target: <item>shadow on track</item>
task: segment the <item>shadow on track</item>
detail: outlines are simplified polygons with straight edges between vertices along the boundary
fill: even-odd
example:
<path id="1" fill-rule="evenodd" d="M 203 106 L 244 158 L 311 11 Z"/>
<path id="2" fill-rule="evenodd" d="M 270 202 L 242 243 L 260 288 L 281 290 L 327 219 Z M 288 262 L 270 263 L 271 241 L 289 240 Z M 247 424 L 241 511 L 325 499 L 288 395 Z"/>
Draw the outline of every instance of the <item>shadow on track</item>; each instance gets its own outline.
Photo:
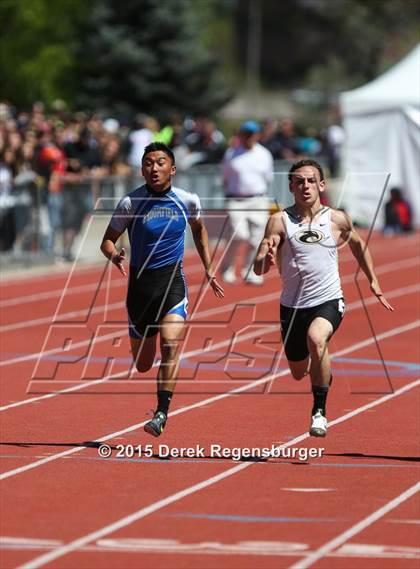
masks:
<path id="1" fill-rule="evenodd" d="M 381 455 L 358 453 L 327 453 L 323 456 L 336 457 L 345 457 L 354 458 L 361 459 L 359 458 L 372 459 L 394 460 L 397 461 L 420 462 L 420 457 L 410 456 L 397 456 Z"/>
<path id="2" fill-rule="evenodd" d="M 103 443 L 96 441 L 86 441 L 84 442 L 66 442 L 68 443 L 60 442 L 0 442 L 0 445 L 7 446 L 13 446 L 23 448 L 28 448 L 44 446 L 49 447 L 78 447 L 95 448 L 99 448 Z M 110 447 L 115 450 L 117 447 Z"/>

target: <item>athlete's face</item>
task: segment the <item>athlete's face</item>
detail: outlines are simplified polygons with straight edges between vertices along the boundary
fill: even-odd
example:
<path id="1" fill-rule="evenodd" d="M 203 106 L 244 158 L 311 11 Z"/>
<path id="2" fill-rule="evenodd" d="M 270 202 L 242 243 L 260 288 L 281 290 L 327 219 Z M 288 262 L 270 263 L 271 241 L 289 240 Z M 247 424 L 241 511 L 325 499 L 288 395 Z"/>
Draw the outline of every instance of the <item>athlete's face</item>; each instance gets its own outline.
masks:
<path id="1" fill-rule="evenodd" d="M 290 190 L 294 195 L 296 204 L 306 207 L 310 207 L 317 203 L 319 199 L 320 193 L 324 191 L 325 187 L 325 180 L 320 181 L 320 176 L 317 168 L 310 166 L 304 166 L 292 172 L 292 180 L 290 183 Z"/>
<path id="2" fill-rule="evenodd" d="M 173 164 L 169 156 L 162 151 L 154 151 L 149 153 L 144 157 L 142 165 L 142 173 L 148 186 L 156 192 L 161 192 L 166 190 L 171 184 L 171 176 L 175 175 L 176 171 L 176 167 Z"/>
<path id="3" fill-rule="evenodd" d="M 254 146 L 258 141 L 260 137 L 259 133 L 255 133 L 241 132 L 239 136 L 241 144 L 248 150 L 252 149 Z"/>

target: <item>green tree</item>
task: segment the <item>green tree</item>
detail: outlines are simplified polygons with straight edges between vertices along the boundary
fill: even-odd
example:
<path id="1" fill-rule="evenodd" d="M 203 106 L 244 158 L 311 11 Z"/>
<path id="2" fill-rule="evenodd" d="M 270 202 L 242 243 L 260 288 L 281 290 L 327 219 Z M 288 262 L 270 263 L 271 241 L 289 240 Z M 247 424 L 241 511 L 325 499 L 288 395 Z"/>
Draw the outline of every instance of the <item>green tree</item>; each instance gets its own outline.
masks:
<path id="1" fill-rule="evenodd" d="M 90 13 L 85 24 L 80 30 L 81 38 L 80 50 L 77 56 L 80 63 L 78 77 L 79 93 L 76 100 L 83 108 L 98 109 L 121 116 L 126 116 L 141 112 L 151 113 L 161 118 L 175 112 L 210 113 L 218 109 L 228 98 L 227 90 L 216 80 L 217 62 L 199 40 L 205 24 L 200 17 L 200 2 L 185 0 L 156 1 L 152 0 L 124 0 L 95 0 L 91 5 Z"/>
<path id="2" fill-rule="evenodd" d="M 391 64 L 407 53 L 419 39 L 420 3 L 415 0 L 260 0 L 262 15 L 261 46 L 261 77 L 267 86 L 294 87 L 305 84 L 308 78 L 316 76 L 326 81 L 330 75 L 337 85 L 341 83 L 344 88 L 372 79 L 382 71 L 384 59 Z M 258 0 L 239 0 L 235 14 L 238 62 L 244 68 L 246 64 L 247 50 L 247 37 L 249 26 L 250 3 Z"/>
<path id="3" fill-rule="evenodd" d="M 0 20 L 2 24 L 2 31 L 0 35 L 0 97 L 11 101 L 18 106 L 28 106 L 35 100 L 42 100 L 50 104 L 55 98 L 72 99 L 73 82 L 69 80 L 73 72 L 74 64 L 73 48 L 77 39 L 78 24 L 83 20 L 87 5 L 83 0 L 61 0 L 55 3 L 48 0 L 0 0 Z"/>

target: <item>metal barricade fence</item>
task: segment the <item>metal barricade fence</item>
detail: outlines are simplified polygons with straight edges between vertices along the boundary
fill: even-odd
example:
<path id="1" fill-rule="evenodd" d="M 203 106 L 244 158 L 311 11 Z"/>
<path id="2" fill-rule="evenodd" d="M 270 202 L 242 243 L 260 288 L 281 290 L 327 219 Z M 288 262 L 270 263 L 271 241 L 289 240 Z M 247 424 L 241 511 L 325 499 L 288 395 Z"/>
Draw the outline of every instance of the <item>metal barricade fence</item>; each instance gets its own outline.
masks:
<path id="1" fill-rule="evenodd" d="M 0 261 L 24 259 L 27 264 L 44 261 L 48 258 L 52 263 L 54 257 L 51 245 L 51 233 L 54 229 L 52 225 L 51 212 L 48 208 L 48 191 L 45 186 L 34 184 L 30 187 L 15 186 L 7 197 L 0 200 Z M 81 251 L 82 257 L 92 260 L 101 258 L 98 249 L 102 235 L 113 209 L 122 197 L 143 183 L 143 179 L 139 174 L 133 173 L 127 176 L 87 177 L 83 179 L 84 195 L 80 191 L 80 186 L 68 185 L 64 191 L 68 192 L 66 204 L 71 203 L 73 194 L 77 200 L 86 199 L 86 210 L 90 214 L 87 218 L 96 216 L 95 209 L 99 199 L 101 203 L 100 215 L 101 223 L 96 223 L 96 228 L 85 242 L 85 249 Z M 173 185 L 198 194 L 205 212 L 217 211 L 223 213 L 224 197 L 220 164 L 195 166 L 186 171 L 177 171 Z M 286 206 L 292 202 L 288 186 L 287 173 L 291 163 L 285 161 L 277 161 L 275 165 L 274 178 L 268 192 L 272 209 L 277 205 Z M 60 253 L 62 227 L 59 223 L 55 244 L 55 253 Z M 60 211 L 61 221 L 66 218 L 66 211 Z M 188 237 L 187 248 L 193 242 Z M 77 238 L 81 240 L 84 227 Z"/>

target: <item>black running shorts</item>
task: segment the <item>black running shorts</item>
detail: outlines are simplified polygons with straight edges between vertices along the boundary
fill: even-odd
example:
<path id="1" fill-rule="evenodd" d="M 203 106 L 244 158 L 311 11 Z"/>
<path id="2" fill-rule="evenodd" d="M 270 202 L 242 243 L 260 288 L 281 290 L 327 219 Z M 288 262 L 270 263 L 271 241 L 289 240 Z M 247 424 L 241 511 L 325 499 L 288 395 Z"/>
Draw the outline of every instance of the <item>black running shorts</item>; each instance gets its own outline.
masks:
<path id="1" fill-rule="evenodd" d="M 280 305 L 280 310 L 281 332 L 286 356 L 289 361 L 300 361 L 306 359 L 309 354 L 307 343 L 307 333 L 310 325 L 315 318 L 322 317 L 329 321 L 332 325 L 333 329 L 333 333 L 337 330 L 343 318 L 345 307 L 344 300 L 340 298 L 323 303 L 323 304 L 307 308 L 296 308 Z"/>
<path id="2" fill-rule="evenodd" d="M 129 321 L 129 333 L 131 337 L 139 339 L 145 336 L 149 337 L 157 334 L 159 330 L 158 325 L 164 316 L 171 313 L 180 314 L 185 320 L 188 302 L 187 297 L 187 289 L 180 264 L 174 264 L 155 269 L 147 269 L 140 272 L 131 266 L 130 270 L 129 283 L 126 303 Z"/>

